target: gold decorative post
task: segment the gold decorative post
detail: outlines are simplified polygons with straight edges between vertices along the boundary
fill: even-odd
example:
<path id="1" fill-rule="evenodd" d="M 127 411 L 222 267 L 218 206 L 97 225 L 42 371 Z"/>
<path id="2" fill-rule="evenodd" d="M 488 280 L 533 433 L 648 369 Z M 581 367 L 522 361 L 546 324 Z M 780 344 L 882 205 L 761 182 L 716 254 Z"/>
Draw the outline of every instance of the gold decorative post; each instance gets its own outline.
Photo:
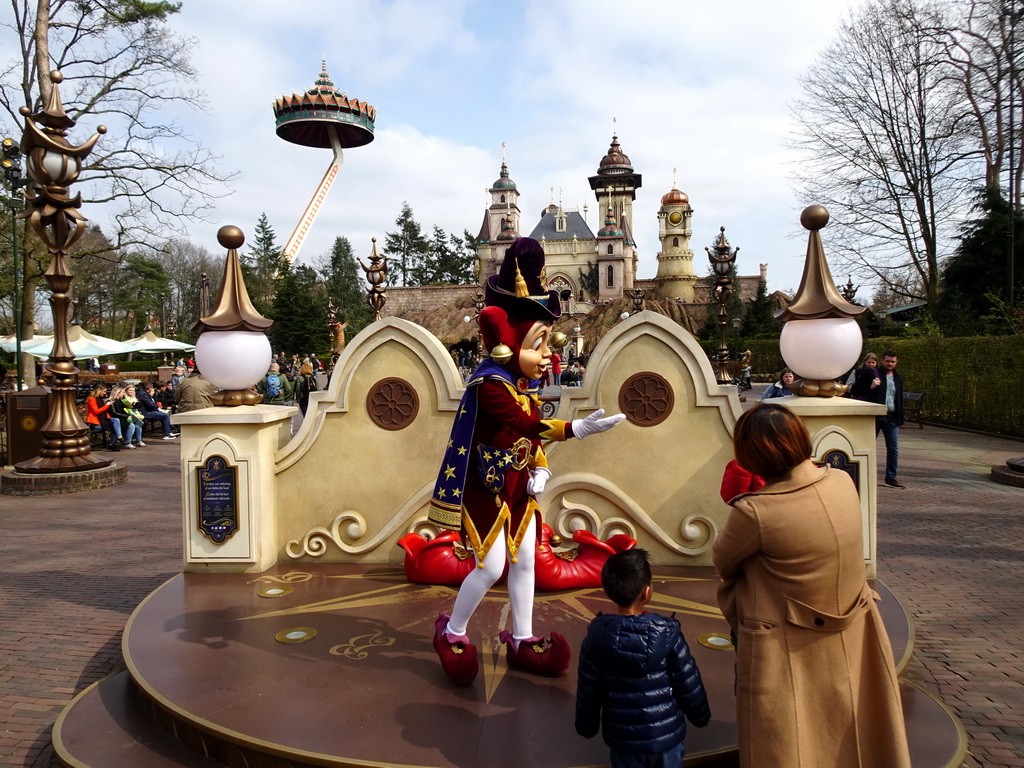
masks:
<path id="1" fill-rule="evenodd" d="M 370 258 L 370 266 L 366 266 L 361 260 L 357 258 L 358 262 L 365 273 L 370 286 L 367 297 L 367 302 L 374 312 L 374 321 L 381 320 L 381 312 L 386 302 L 387 257 L 378 255 L 376 247 L 376 238 L 372 238 L 372 250 Z"/>
<path id="2" fill-rule="evenodd" d="M 726 227 L 722 226 L 712 248 L 705 248 L 716 277 L 714 295 L 719 305 L 718 310 L 720 343 L 717 351 L 716 366 L 716 380 L 718 384 L 731 384 L 733 379 L 728 373 L 727 364 L 729 353 L 726 342 L 727 328 L 729 322 L 727 305 L 733 293 L 731 274 L 739 248 L 730 249 L 730 245 L 724 233 Z"/>
<path id="3" fill-rule="evenodd" d="M 340 323 L 337 319 L 337 314 L 338 308 L 333 304 L 333 300 L 329 297 L 328 304 L 325 309 L 328 329 L 331 337 L 330 366 L 332 370 L 337 360 L 345 349 L 345 336 L 344 332 L 350 322 Z"/>
<path id="4" fill-rule="evenodd" d="M 62 473 L 98 469 L 110 464 L 112 460 L 92 455 L 90 451 L 87 426 L 81 419 L 75 406 L 75 378 L 78 372 L 68 340 L 68 318 L 71 307 L 70 287 L 73 279 L 68 262 L 68 252 L 84 233 L 87 220 L 78 211 L 82 204 L 81 195 L 70 198 L 68 188 L 79 176 L 83 163 L 101 134 L 107 132 L 103 125 L 82 145 L 74 148 L 67 139 L 66 132 L 76 124 L 64 111 L 59 92 L 62 74 L 55 70 L 50 73 L 52 85 L 49 101 L 42 110 L 34 114 L 26 107 L 19 109 L 26 121 L 21 147 L 27 159 L 28 176 L 37 184 L 25 192 L 28 208 L 17 218 L 24 218 L 46 246 L 52 258 L 45 275 L 51 291 L 50 303 L 54 326 L 54 345 L 45 370 L 53 376 L 49 417 L 42 431 L 44 436 L 39 456 L 16 465 L 16 471 L 28 473 Z"/>

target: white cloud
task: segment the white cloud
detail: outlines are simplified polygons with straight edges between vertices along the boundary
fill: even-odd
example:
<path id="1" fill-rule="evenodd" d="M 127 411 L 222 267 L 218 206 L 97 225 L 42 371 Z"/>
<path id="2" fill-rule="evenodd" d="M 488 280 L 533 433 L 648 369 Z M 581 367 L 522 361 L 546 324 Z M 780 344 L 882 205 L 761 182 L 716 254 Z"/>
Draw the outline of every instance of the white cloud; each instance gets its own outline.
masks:
<path id="1" fill-rule="evenodd" d="M 740 271 L 754 275 L 760 262 L 768 262 L 770 288 L 794 288 L 799 281 L 804 245 L 799 235 L 798 212 L 811 201 L 795 200 L 788 185 L 787 104 L 799 94 L 797 79 L 832 34 L 845 9 L 838 4 L 808 0 L 738 0 L 708 4 L 662 0 L 628 4 L 609 0 L 531 0 L 505 4 L 450 0 L 311 0 L 290 4 L 267 0 L 188 1 L 170 23 L 199 42 L 194 59 L 211 106 L 208 115 L 177 115 L 195 136 L 223 157 L 224 167 L 242 171 L 233 194 L 220 201 L 209 223 L 191 228 L 195 242 L 216 250 L 215 231 L 223 223 L 239 224 L 250 237 L 259 214 L 265 210 L 283 245 L 331 158 L 329 152 L 286 144 L 275 136 L 271 103 L 277 97 L 312 86 L 324 56 L 336 86 L 377 106 L 377 136 L 371 145 L 346 151 L 346 162 L 303 250 L 303 260 L 329 249 L 336 235 L 348 236 L 356 253 L 365 256 L 375 235 L 380 244 L 406 200 L 427 232 L 434 223 L 450 232 L 477 231 L 486 205 L 483 190 L 498 177 L 502 142 L 507 142 L 510 171 L 522 194 L 523 230 L 529 233 L 554 189 L 570 207 L 589 203 L 591 227 L 598 228 L 600 216 L 587 180 L 608 148 L 614 117 L 623 148 L 645 180 L 634 207 L 634 227 L 641 255 L 641 277 L 653 276 L 658 247 L 656 213 L 661 195 L 671 187 L 673 167 L 695 210 L 693 247 L 699 274 L 705 274 L 703 251 L 724 224 L 731 244 L 740 246 Z M 83 213 L 101 222 L 101 214 L 87 205 Z"/>

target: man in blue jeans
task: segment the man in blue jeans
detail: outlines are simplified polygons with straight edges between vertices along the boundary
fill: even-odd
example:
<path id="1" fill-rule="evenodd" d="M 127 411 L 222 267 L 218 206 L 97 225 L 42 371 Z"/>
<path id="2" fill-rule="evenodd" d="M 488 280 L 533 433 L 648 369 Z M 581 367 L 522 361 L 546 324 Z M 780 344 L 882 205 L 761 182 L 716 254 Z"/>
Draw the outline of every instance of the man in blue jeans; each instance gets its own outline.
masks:
<path id="1" fill-rule="evenodd" d="M 895 488 L 906 487 L 897 479 L 898 467 L 898 432 L 904 421 L 903 396 L 903 381 L 901 375 L 894 370 L 899 360 L 895 352 L 889 351 L 884 353 L 881 365 L 882 385 L 871 389 L 869 397 L 870 401 L 886 406 L 886 415 L 876 417 L 876 436 L 882 431 L 886 447 L 886 461 L 885 484 Z"/>
<path id="2" fill-rule="evenodd" d="M 163 429 L 163 439 L 170 441 L 179 435 L 172 430 L 169 420 L 169 414 L 160 409 L 154 397 L 154 388 L 152 382 L 145 382 L 137 394 L 139 409 L 146 420 L 155 420 L 160 421 Z"/>

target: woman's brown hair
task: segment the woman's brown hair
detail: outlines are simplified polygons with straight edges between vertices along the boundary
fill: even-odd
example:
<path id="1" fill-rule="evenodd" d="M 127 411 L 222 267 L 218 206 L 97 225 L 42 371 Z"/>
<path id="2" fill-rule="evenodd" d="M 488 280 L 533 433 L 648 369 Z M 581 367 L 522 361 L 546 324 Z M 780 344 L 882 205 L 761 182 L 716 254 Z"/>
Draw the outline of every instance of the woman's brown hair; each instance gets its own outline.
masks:
<path id="1" fill-rule="evenodd" d="M 734 432 L 734 449 L 737 462 L 745 469 L 767 480 L 779 477 L 810 457 L 811 451 L 810 435 L 802 420 L 784 405 L 765 402 L 758 404 L 741 415 L 736 424 Z"/>

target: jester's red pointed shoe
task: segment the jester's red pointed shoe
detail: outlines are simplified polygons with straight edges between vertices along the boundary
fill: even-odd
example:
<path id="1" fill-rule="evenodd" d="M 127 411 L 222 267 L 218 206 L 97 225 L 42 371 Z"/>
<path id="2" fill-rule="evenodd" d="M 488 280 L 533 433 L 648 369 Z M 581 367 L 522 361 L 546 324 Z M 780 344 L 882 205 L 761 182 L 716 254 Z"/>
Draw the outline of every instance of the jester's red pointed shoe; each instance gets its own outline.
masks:
<path id="1" fill-rule="evenodd" d="M 477 650 L 476 646 L 468 643 L 468 638 L 453 641 L 445 632 L 450 618 L 447 614 L 440 614 L 435 623 L 435 634 L 433 640 L 433 645 L 445 672 L 456 685 L 463 686 L 469 686 L 478 674 L 479 666 Z"/>
<path id="2" fill-rule="evenodd" d="M 569 644 L 561 634 L 553 632 L 549 638 L 535 637 L 520 641 L 517 651 L 511 632 L 502 631 L 498 637 L 506 646 L 506 658 L 509 665 L 541 676 L 557 677 L 566 673 L 571 661 L 571 652 Z"/>

